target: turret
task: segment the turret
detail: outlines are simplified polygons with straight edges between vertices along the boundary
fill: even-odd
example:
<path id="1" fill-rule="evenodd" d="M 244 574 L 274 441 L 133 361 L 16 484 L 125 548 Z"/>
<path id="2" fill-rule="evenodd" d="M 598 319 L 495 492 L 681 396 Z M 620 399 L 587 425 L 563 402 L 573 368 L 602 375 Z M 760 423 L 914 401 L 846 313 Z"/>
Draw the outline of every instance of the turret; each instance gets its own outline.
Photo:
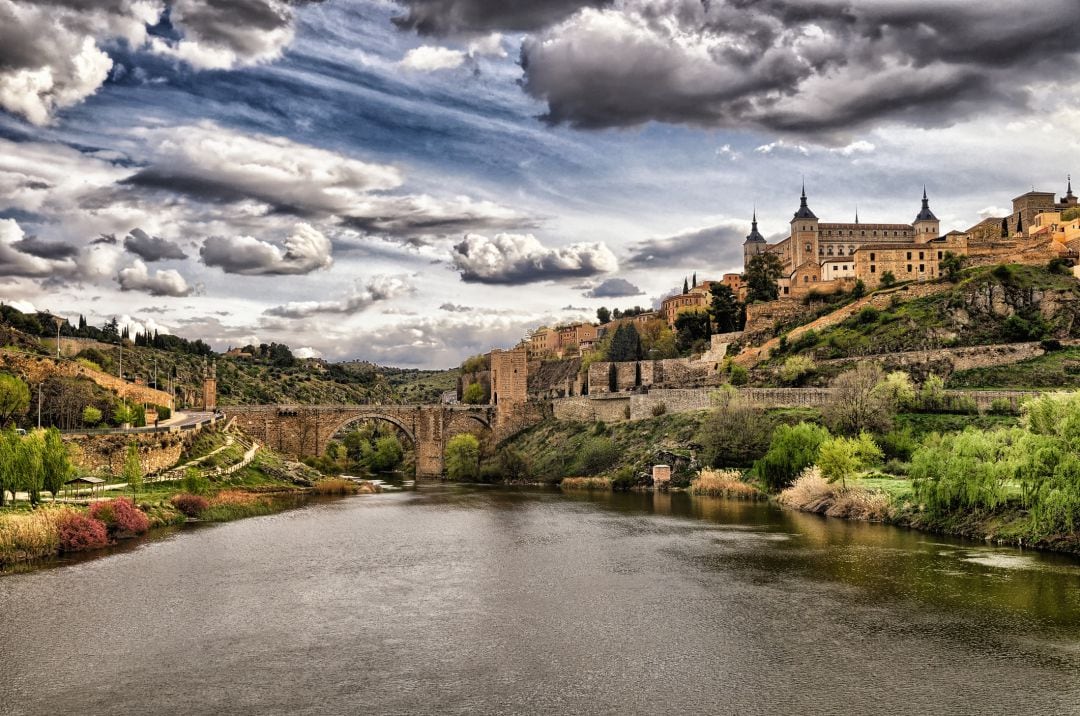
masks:
<path id="1" fill-rule="evenodd" d="M 924 243 L 940 236 L 940 223 L 937 217 L 933 213 L 930 208 L 925 186 L 923 188 L 922 204 L 921 209 L 914 222 L 913 226 L 915 233 L 915 240 L 920 243 Z"/>
<path id="2" fill-rule="evenodd" d="M 751 259 L 755 256 L 765 252 L 767 247 L 767 242 L 758 229 L 758 222 L 756 216 L 756 207 L 753 213 L 751 233 L 747 236 L 743 246 L 744 256 L 744 269 L 748 267 Z"/>
<path id="3" fill-rule="evenodd" d="M 804 182 L 802 189 L 800 207 L 793 217 L 791 224 L 791 242 L 792 270 L 811 259 L 818 260 L 819 256 L 819 221 L 817 217 L 809 207 Z"/>

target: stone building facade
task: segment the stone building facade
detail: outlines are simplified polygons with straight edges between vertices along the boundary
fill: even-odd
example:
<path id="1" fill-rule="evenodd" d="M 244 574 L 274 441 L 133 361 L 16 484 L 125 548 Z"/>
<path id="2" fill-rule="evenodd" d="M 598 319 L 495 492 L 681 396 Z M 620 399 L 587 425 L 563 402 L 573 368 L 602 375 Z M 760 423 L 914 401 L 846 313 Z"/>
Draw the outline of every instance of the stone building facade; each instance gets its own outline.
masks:
<path id="1" fill-rule="evenodd" d="M 491 393 L 490 404 L 494 406 L 521 404 L 527 402 L 527 367 L 528 359 L 527 350 L 523 348 L 508 350 L 493 350 L 490 354 L 490 373 Z"/>

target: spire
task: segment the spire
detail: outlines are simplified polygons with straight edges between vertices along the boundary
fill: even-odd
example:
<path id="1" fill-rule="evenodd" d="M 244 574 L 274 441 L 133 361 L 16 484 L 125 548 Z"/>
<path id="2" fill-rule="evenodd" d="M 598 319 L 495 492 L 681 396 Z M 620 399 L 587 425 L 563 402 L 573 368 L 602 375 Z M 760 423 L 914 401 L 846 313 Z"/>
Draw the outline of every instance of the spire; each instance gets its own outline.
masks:
<path id="1" fill-rule="evenodd" d="M 925 184 L 923 188 L 922 204 L 921 211 L 917 216 L 915 222 L 925 221 L 937 221 L 937 218 L 930 209 Z"/>
<path id="2" fill-rule="evenodd" d="M 855 212 L 855 220 L 854 222 L 856 225 L 860 223 L 859 220 L 859 216 L 857 204 L 856 203 Z"/>
<path id="3" fill-rule="evenodd" d="M 1069 174 L 1067 178 L 1068 180 L 1068 186 L 1066 196 L 1066 198 L 1071 198 L 1074 196 L 1071 184 L 1071 174 Z"/>
<path id="4" fill-rule="evenodd" d="M 802 187 L 800 206 L 799 210 L 795 213 L 794 218 L 797 219 L 817 219 L 816 215 L 809 209 L 805 188 L 805 180 L 803 180 Z"/>
<path id="5" fill-rule="evenodd" d="M 753 212 L 752 227 L 750 234 L 746 238 L 746 243 L 767 243 L 765 239 L 758 230 L 758 223 L 756 215 L 756 205 Z"/>

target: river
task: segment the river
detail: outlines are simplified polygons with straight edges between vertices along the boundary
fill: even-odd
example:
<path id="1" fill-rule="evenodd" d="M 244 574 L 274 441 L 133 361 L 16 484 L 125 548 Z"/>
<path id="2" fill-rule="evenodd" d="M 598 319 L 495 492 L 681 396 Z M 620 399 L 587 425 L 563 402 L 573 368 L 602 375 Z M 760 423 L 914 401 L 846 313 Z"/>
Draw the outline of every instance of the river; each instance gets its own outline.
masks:
<path id="1" fill-rule="evenodd" d="M 563 495 L 552 491 L 426 486 L 418 490 L 320 502 L 274 516 L 188 529 L 95 559 L 0 578 L 0 714 L 503 714 L 1080 714 L 1080 560 L 967 543 L 886 526 L 849 523 L 752 504 L 674 494 Z"/>

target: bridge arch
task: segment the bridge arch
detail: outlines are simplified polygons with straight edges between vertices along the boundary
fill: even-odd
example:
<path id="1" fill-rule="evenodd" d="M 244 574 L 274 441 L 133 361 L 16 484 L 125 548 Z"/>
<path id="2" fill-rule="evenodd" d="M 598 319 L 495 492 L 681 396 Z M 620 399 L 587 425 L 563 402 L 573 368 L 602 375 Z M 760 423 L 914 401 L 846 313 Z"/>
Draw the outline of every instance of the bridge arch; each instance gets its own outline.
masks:
<path id="1" fill-rule="evenodd" d="M 385 413 L 376 412 L 353 415 L 340 422 L 332 431 L 330 435 L 336 435 L 352 425 L 369 420 L 381 420 L 393 424 L 403 432 L 409 440 L 415 450 L 418 446 L 416 436 L 410 426 L 399 418 Z"/>

